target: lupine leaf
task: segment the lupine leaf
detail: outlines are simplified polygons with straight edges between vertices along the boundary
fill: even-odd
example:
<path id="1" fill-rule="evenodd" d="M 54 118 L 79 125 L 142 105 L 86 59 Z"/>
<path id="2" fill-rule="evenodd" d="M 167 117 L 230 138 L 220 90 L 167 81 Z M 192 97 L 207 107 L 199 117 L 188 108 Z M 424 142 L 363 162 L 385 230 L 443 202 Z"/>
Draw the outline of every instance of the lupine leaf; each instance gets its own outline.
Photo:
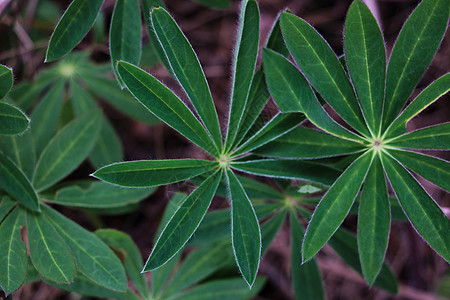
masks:
<path id="1" fill-rule="evenodd" d="M 410 173 L 406 170 L 394 159 L 389 155 L 382 155 L 382 161 L 383 165 L 400 204 L 414 227 L 417 231 L 429 244 L 432 248 L 448 262 L 450 261 L 450 238 L 448 234 L 450 231 L 450 223 L 448 219 L 439 207 L 434 201 L 423 189 Z"/>
<path id="2" fill-rule="evenodd" d="M 265 222 L 261 225 L 262 247 L 261 253 L 262 252 L 261 258 L 262 256 L 263 258 L 268 249 L 284 222 L 286 218 L 287 213 L 285 209 Z"/>
<path id="3" fill-rule="evenodd" d="M 14 136 L 0 136 L 0 150 L 14 162 L 18 168 L 22 170 L 27 177 L 31 180 L 34 169 L 36 157 L 34 146 L 31 134 L 29 131 L 23 134 Z"/>
<path id="4" fill-rule="evenodd" d="M 447 73 L 432 83 L 417 96 L 411 103 L 389 126 L 385 133 L 386 138 L 395 136 L 406 132 L 406 123 L 411 119 L 422 111 L 437 100 L 443 95 L 447 93 L 450 89 L 450 73 Z"/>
<path id="5" fill-rule="evenodd" d="M 18 289 L 24 280 L 26 275 L 27 259 L 26 246 L 21 237 L 21 227 L 25 225 L 25 219 L 22 210 L 16 208 L 6 217 L 4 221 L 0 223 L 0 287 L 7 295 Z"/>
<path id="6" fill-rule="evenodd" d="M 220 149 L 222 146 L 222 138 L 217 115 L 207 81 L 197 57 L 189 42 L 168 12 L 162 8 L 156 8 L 152 10 L 151 17 L 152 25 L 155 32 L 169 62 L 172 70 L 175 76 L 187 94 L 206 128 L 211 135 L 216 145 Z"/>
<path id="7" fill-rule="evenodd" d="M 262 245 L 260 227 L 254 209 L 241 184 L 232 171 L 226 170 L 226 177 L 229 189 L 229 197 L 231 202 L 232 236 L 232 242 L 234 254 L 240 271 L 245 280 L 251 289 L 255 281 L 260 262 Z"/>
<path id="8" fill-rule="evenodd" d="M 230 7 L 230 5 L 231 5 L 229 0 L 192 0 L 194 1 L 202 4 L 209 7 L 219 9 L 226 9 Z"/>
<path id="9" fill-rule="evenodd" d="M 342 155 L 360 152 L 364 149 L 364 145 L 349 140 L 345 140 L 316 130 L 303 127 L 297 127 L 288 133 L 252 151 L 254 154 L 271 157 L 290 158 L 306 159 L 326 157 Z"/>
<path id="10" fill-rule="evenodd" d="M 446 123 L 437 125 L 424 128 L 410 132 L 395 138 L 391 141 L 387 143 L 395 147 L 410 149 L 438 149 L 447 150 L 450 143 L 450 123 Z"/>
<path id="11" fill-rule="evenodd" d="M 4 98 L 9 92 L 12 88 L 14 79 L 13 78 L 13 74 L 12 69 L 6 66 L 0 64 L 0 99 Z"/>
<path id="12" fill-rule="evenodd" d="M 103 2 L 103 0 L 73 0 L 56 26 L 50 39 L 46 55 L 45 61 L 48 62 L 58 59 L 70 52 L 83 38 L 88 32 L 94 23 Z"/>
<path id="13" fill-rule="evenodd" d="M 38 211 L 39 209 L 38 197 L 33 187 L 30 182 L 22 171 L 7 157 L 0 151 L 0 188 L 10 195 L 13 198 L 18 201 L 25 206 L 33 210 Z"/>
<path id="14" fill-rule="evenodd" d="M 288 57 L 289 55 L 289 50 L 286 45 L 283 36 L 280 24 L 280 17 L 279 15 L 273 26 L 265 47 L 274 51 L 284 56 L 284 57 Z"/>
<path id="15" fill-rule="evenodd" d="M 259 9 L 256 1 L 252 0 L 243 0 L 241 5 L 240 20 L 237 40 L 235 48 L 232 71 L 233 72 L 232 79 L 233 84 L 231 104 L 229 113 L 227 133 L 225 145 L 225 149 L 229 151 L 235 146 L 235 142 L 242 121 L 242 117 L 246 107 L 251 86 L 254 74 L 259 43 Z"/>
<path id="16" fill-rule="evenodd" d="M 69 248 L 48 219 L 43 214 L 28 212 L 26 217 L 27 223 L 27 233 L 31 259 L 35 268 L 45 278 L 60 283 L 71 284 L 76 272 L 75 260 Z"/>
<path id="17" fill-rule="evenodd" d="M 373 159 L 373 155 L 372 151 L 368 151 L 352 163 L 336 181 L 324 196 L 316 208 L 309 224 L 303 242 L 302 253 L 303 263 L 312 258 L 325 244 L 339 227 L 347 215 L 356 197 L 365 178 Z"/>
<path id="18" fill-rule="evenodd" d="M 0 224 L 1 224 L 5 216 L 9 215 L 8 214 L 16 204 L 16 201 L 12 200 L 9 196 L 3 195 L 5 196 L 0 196 Z"/>
<path id="19" fill-rule="evenodd" d="M 358 250 L 361 263 L 362 274 L 369 285 L 373 284 L 382 266 L 387 248 L 390 226 L 390 210 L 386 184 L 383 168 L 380 159 L 376 156 L 370 168 L 362 190 L 362 194 L 360 199 L 358 219 Z"/>
<path id="20" fill-rule="evenodd" d="M 24 131 L 28 128 L 30 121 L 29 119 L 21 110 L 14 106 L 0 101 L 0 134 L 4 134 L 9 135 L 18 134 Z"/>
<path id="21" fill-rule="evenodd" d="M 367 125 L 373 136 L 378 136 L 381 124 L 381 119 L 379 115 L 382 112 L 384 95 L 386 71 L 386 57 L 384 41 L 379 27 L 376 20 L 364 3 L 360 1 L 354 1 L 350 7 L 346 17 L 344 41 L 345 49 L 345 58 L 354 87 L 364 114 Z"/>
<path id="22" fill-rule="evenodd" d="M 100 129 L 102 114 L 98 111 L 94 111 L 77 118 L 64 127 L 48 144 L 39 158 L 33 180 L 34 185 L 37 190 L 41 191 L 63 178 L 76 168 L 88 155 L 92 149 L 97 138 Z"/>
<path id="23" fill-rule="evenodd" d="M 118 81 L 122 87 L 124 86 L 117 72 L 117 62 L 120 60 L 126 61 L 135 65 L 138 65 L 140 60 L 142 47 L 141 42 L 142 38 L 141 29 L 141 22 L 139 2 L 138 0 L 117 0 L 114 9 L 111 21 L 110 34 L 109 39 L 110 43 L 110 47 L 111 60 L 114 72 Z"/>
<path id="24" fill-rule="evenodd" d="M 347 123 L 364 135 L 368 135 L 368 131 L 366 126 L 351 85 L 345 73 L 336 56 L 330 47 L 316 31 L 316 30 L 303 20 L 295 16 L 288 13 L 282 13 L 280 18 L 281 26 L 286 43 L 292 55 L 302 71 L 308 79 L 311 84 Z"/>
<path id="25" fill-rule="evenodd" d="M 384 103 L 383 126 L 385 129 L 398 114 L 434 56 L 441 42 L 447 27 L 449 17 L 450 7 L 448 0 L 423 0 L 417 7 L 405 23 L 398 37 L 391 54 L 387 70 L 386 85 L 386 94 Z"/>
<path id="26" fill-rule="evenodd" d="M 113 251 L 96 236 L 54 210 L 47 206 L 43 206 L 43 212 L 46 218 L 49 218 L 55 228 L 63 238 L 71 250 L 76 260 L 77 270 L 94 282 L 102 286 L 115 291 L 125 291 L 127 287 L 127 282 L 125 272 L 120 261 Z"/>
<path id="27" fill-rule="evenodd" d="M 210 204 L 222 176 L 222 172 L 217 172 L 203 182 L 195 191 L 190 194 L 177 210 L 159 237 L 144 267 L 145 272 L 158 268 L 164 264 L 178 252 L 179 252 L 193 234 L 201 222 Z"/>
<path id="28" fill-rule="evenodd" d="M 131 64 L 121 61 L 118 64 L 118 70 L 121 77 L 130 92 L 150 111 L 167 124 L 179 132 L 187 138 L 214 156 L 218 156 L 218 150 L 205 129 L 181 100 L 175 94 L 162 84 L 155 78 L 141 69 Z"/>
<path id="29" fill-rule="evenodd" d="M 151 160 L 147 161 L 143 160 L 118 163 L 103 167 L 97 170 L 92 176 L 107 182 L 118 185 L 130 187 L 150 187 L 173 183 L 191 178 L 206 172 L 211 171 L 217 166 L 217 162 L 203 160 L 189 159 L 179 159 L 175 160 Z"/>

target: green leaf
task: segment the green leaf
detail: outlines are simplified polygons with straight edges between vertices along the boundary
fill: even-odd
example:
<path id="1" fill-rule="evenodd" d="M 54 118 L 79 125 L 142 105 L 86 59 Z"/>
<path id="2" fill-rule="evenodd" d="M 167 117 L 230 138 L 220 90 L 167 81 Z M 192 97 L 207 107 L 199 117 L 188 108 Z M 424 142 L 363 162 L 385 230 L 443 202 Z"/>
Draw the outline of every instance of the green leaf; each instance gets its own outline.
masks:
<path id="1" fill-rule="evenodd" d="M 143 263 L 139 249 L 130 237 L 130 236 L 122 232 L 112 229 L 103 229 L 95 231 L 95 235 L 98 237 L 116 252 L 123 262 L 127 274 L 130 279 L 135 285 L 138 290 L 144 298 L 149 298 L 149 296 L 146 279 L 145 275 L 140 273 L 140 270 Z"/>
<path id="2" fill-rule="evenodd" d="M 31 179 L 34 171 L 36 156 L 33 141 L 30 130 L 25 133 L 20 135 L 10 136 L 0 136 L 0 150 L 14 162 L 18 168 L 22 170 L 27 177 L 27 178 Z"/>
<path id="3" fill-rule="evenodd" d="M 206 172 L 212 171 L 217 166 L 217 162 L 211 161 L 192 159 L 178 159 L 174 160 L 147 160 L 134 161 L 112 164 L 99 169 L 91 175 L 106 182 L 118 185 L 130 187 L 150 187 L 173 183 L 185 180 Z"/>
<path id="4" fill-rule="evenodd" d="M 360 199 L 358 219 L 358 250 L 361 263 L 362 272 L 368 284 L 372 285 L 381 269 L 387 249 L 390 226 L 390 208 L 383 168 L 378 155 L 374 160 L 369 170 L 362 190 L 362 194 Z"/>
<path id="5" fill-rule="evenodd" d="M 127 287 L 127 282 L 125 272 L 120 261 L 110 248 L 97 237 L 69 219 L 60 214 L 56 211 L 47 206 L 43 206 L 43 210 L 44 216 L 50 220 L 55 228 L 63 238 L 71 250 L 76 260 L 77 270 L 91 280 L 102 286 L 115 291 L 125 291 Z"/>
<path id="6" fill-rule="evenodd" d="M 12 105 L 0 101 L 0 134 L 13 135 L 21 133 L 27 129 L 30 123 L 30 119 L 18 108 Z"/>
<path id="7" fill-rule="evenodd" d="M 121 86 L 123 86 L 123 83 L 118 75 L 117 68 L 117 62 L 120 60 L 126 61 L 135 65 L 138 65 L 140 60 L 142 47 L 141 42 L 142 39 L 140 9 L 138 0 L 117 0 L 114 9 L 111 21 L 109 40 L 110 42 L 110 50 L 111 60 L 114 72 Z"/>
<path id="8" fill-rule="evenodd" d="M 0 287 L 7 295 L 18 289 L 24 280 L 26 275 L 27 261 L 26 246 L 21 237 L 21 229 L 25 224 L 25 219 L 22 210 L 16 208 L 7 216 L 0 226 Z"/>
<path id="9" fill-rule="evenodd" d="M 4 98 L 9 92 L 10 91 L 12 87 L 14 82 L 12 69 L 6 66 L 0 64 L 0 99 Z"/>
<path id="10" fill-rule="evenodd" d="M 35 268 L 45 278 L 60 283 L 70 284 L 72 282 L 76 272 L 75 260 L 69 248 L 48 219 L 43 214 L 39 213 L 28 212 L 26 217 L 27 223 L 27 233 L 31 259 Z"/>
<path id="11" fill-rule="evenodd" d="M 402 134 L 406 132 L 406 123 L 418 114 L 445 94 L 450 90 L 450 73 L 447 73 L 432 83 L 418 95 L 404 111 L 390 124 L 384 135 L 386 138 L 396 136 Z"/>
<path id="12" fill-rule="evenodd" d="M 261 234 L 258 220 L 253 207 L 236 175 L 231 170 L 226 170 L 226 178 L 229 189 L 229 196 L 231 203 L 232 245 L 237 264 L 242 275 L 251 289 L 255 281 L 260 262 L 262 241 L 261 240 Z"/>
<path id="13" fill-rule="evenodd" d="M 229 0 L 192 0 L 194 1 L 202 4 L 209 7 L 219 9 L 225 9 L 230 8 L 231 4 Z"/>
<path id="14" fill-rule="evenodd" d="M 232 69 L 232 95 L 231 104 L 229 112 L 228 124 L 225 145 L 226 153 L 235 146 L 235 140 L 241 138 L 237 134 L 241 125 L 242 119 L 248 100 L 250 88 L 253 80 L 259 43 L 259 21 L 260 23 L 259 11 L 257 2 L 253 0 L 243 0 L 241 6 L 240 19 Z"/>
<path id="15" fill-rule="evenodd" d="M 360 152 L 365 149 L 363 145 L 349 140 L 345 140 L 316 130 L 303 127 L 297 127 L 288 133 L 252 151 L 255 154 L 264 156 L 273 157 L 288 158 L 307 159 L 318 158 L 342 155 Z"/>
<path id="16" fill-rule="evenodd" d="M 182 248 L 194 233 L 204 217 L 214 195 L 221 178 L 221 172 L 217 172 L 206 180 L 193 192 L 186 199 L 178 208 L 168 223 L 159 237 L 144 267 L 144 272 L 158 268 L 164 264 Z"/>
<path id="17" fill-rule="evenodd" d="M 398 148 L 415 149 L 435 149 L 448 150 L 448 145 L 450 145 L 450 123 L 446 123 L 437 125 L 424 128 L 407 133 L 393 139 L 387 142 L 389 146 L 393 146 Z"/>
<path id="18" fill-rule="evenodd" d="M 368 136 L 368 131 L 351 85 L 342 67 L 333 51 L 316 30 L 303 20 L 293 15 L 283 12 L 280 18 L 281 26 L 286 43 L 292 55 L 300 68 L 302 72 L 311 84 L 347 123 L 364 135 Z"/>
<path id="19" fill-rule="evenodd" d="M 327 185 L 331 185 L 341 173 L 336 169 L 332 168 L 312 162 L 295 160 L 269 159 L 263 160 L 253 160 L 241 162 L 233 162 L 230 164 L 231 168 L 244 172 L 257 175 L 277 178 L 296 179 L 309 180 Z"/>
<path id="20" fill-rule="evenodd" d="M 345 49 L 345 58 L 353 85 L 355 88 L 358 99 L 364 114 L 367 125 L 373 136 L 378 136 L 381 129 L 381 119 L 379 115 L 382 112 L 384 95 L 386 71 L 386 55 L 384 42 L 381 31 L 376 20 L 364 3 L 360 1 L 354 1 L 350 7 L 346 17 L 344 41 Z"/>
<path id="21" fill-rule="evenodd" d="M 98 107 L 95 103 L 95 101 L 91 94 L 87 92 L 85 88 L 83 88 L 78 82 L 71 78 L 70 82 L 71 102 L 74 113 L 77 116 L 79 116 L 94 110 L 98 109 Z"/>
<path id="22" fill-rule="evenodd" d="M 57 182 L 78 167 L 81 162 L 85 159 L 92 149 L 97 139 L 100 129 L 102 114 L 98 111 L 86 114 L 72 121 L 61 130 L 58 133 L 48 144 L 39 158 L 33 180 L 34 185 L 37 190 L 41 191 Z"/>
<path id="23" fill-rule="evenodd" d="M 277 138 L 287 133 L 296 127 L 304 118 L 301 114 L 297 113 L 280 113 L 273 117 L 268 123 L 249 139 L 235 150 L 232 154 L 233 156 L 237 156 L 244 153 L 249 152 L 264 145 Z"/>
<path id="24" fill-rule="evenodd" d="M 65 83 L 65 79 L 60 79 L 56 84 L 52 86 L 40 102 L 33 111 L 31 115 L 31 120 L 32 124 L 31 129 L 37 154 L 39 155 L 45 147 L 46 147 L 56 131 L 62 110 L 63 102 L 63 95 Z"/>
<path id="25" fill-rule="evenodd" d="M 278 16 L 278 17 L 273 25 L 268 39 L 265 48 L 271 49 L 285 57 L 289 57 L 289 50 L 286 45 L 284 40 L 280 24 L 280 16 Z"/>
<path id="26" fill-rule="evenodd" d="M 18 201 L 25 206 L 35 211 L 39 211 L 38 197 L 30 182 L 26 177 L 24 173 L 7 157 L 0 151 L 0 188 L 10 195 L 13 198 Z"/>
<path id="27" fill-rule="evenodd" d="M 295 299 L 309 299 L 313 300 L 324 299 L 324 293 L 321 275 L 315 259 L 312 259 L 306 263 L 302 263 L 302 247 L 301 242 L 304 235 L 304 230 L 298 219 L 297 215 L 292 210 L 289 217 L 291 229 L 291 273 L 293 289 L 295 294 Z"/>
<path id="28" fill-rule="evenodd" d="M 408 151 L 390 149 L 389 153 L 393 155 L 401 164 L 415 172 L 426 179 L 448 191 L 450 191 L 450 163 L 444 160 L 430 156 Z"/>
<path id="29" fill-rule="evenodd" d="M 371 150 L 362 155 L 347 168 L 331 187 L 321 200 L 315 210 L 307 229 L 303 242 L 302 255 L 304 263 L 312 258 L 325 244 L 339 227 L 349 212 L 364 180 L 372 162 L 374 154 Z"/>
<path id="30" fill-rule="evenodd" d="M 405 23 L 398 37 L 391 54 L 387 70 L 386 85 L 386 94 L 384 103 L 383 126 L 385 129 L 398 114 L 434 56 L 441 42 L 447 27 L 450 10 L 450 6 L 448 0 L 423 0 L 417 7 Z"/>
<path id="31" fill-rule="evenodd" d="M 262 183 L 251 178 L 237 175 L 238 178 L 245 190 L 248 196 L 252 200 L 265 200 L 269 199 L 278 200 L 283 200 L 285 197 L 281 192 L 270 186 Z"/>
<path id="32" fill-rule="evenodd" d="M 16 201 L 13 200 L 9 197 L 5 195 L 4 196 L 0 196 L 0 225 L 3 220 L 15 206 L 16 205 Z"/>
<path id="33" fill-rule="evenodd" d="M 414 227 L 417 231 L 429 244 L 434 250 L 448 262 L 450 261 L 450 238 L 448 234 L 450 231 L 450 222 L 440 208 L 408 171 L 403 168 L 397 161 L 388 154 L 382 156 L 382 162 L 386 172 L 400 204 Z"/>
<path id="34" fill-rule="evenodd" d="M 275 237 L 279 231 L 284 222 L 287 213 L 285 209 L 279 213 L 262 224 L 261 227 L 262 244 L 261 257 L 264 257 L 265 253 L 266 253 Z"/>
<path id="35" fill-rule="evenodd" d="M 121 77 L 130 92 L 150 111 L 167 124 L 179 132 L 187 138 L 214 156 L 218 156 L 219 152 L 205 129 L 183 102 L 169 89 L 152 76 L 136 66 L 120 61 L 118 64 L 118 70 Z"/>
<path id="36" fill-rule="evenodd" d="M 103 0 L 73 0 L 56 26 L 50 39 L 46 55 L 45 61 L 48 62 L 58 59 L 70 52 L 84 37 L 88 32 L 94 23 L 103 2 Z"/>
<path id="37" fill-rule="evenodd" d="M 154 8 L 151 13 L 151 19 L 153 28 L 167 58 L 174 75 L 181 85 L 191 101 L 195 109 L 206 128 L 211 135 L 217 147 L 222 149 L 222 138 L 217 115 L 214 104 L 208 84 L 198 59 L 189 42 L 174 20 L 164 8 Z"/>
<path id="38" fill-rule="evenodd" d="M 181 257 L 181 251 L 173 257 L 164 265 L 157 269 L 152 271 L 151 276 L 151 293 L 153 298 L 157 298 L 160 294 L 161 295 L 167 285 L 168 279 L 175 269 Z"/>

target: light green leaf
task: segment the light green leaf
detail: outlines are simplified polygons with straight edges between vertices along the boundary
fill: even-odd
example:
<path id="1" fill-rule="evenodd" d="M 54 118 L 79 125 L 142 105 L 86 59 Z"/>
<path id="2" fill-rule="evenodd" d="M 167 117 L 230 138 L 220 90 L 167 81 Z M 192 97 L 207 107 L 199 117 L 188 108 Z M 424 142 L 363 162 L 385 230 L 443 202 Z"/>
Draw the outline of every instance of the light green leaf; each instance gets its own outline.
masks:
<path id="1" fill-rule="evenodd" d="M 448 146 L 450 145 L 450 123 L 446 123 L 437 125 L 424 128 L 407 133 L 393 139 L 387 142 L 388 146 L 393 146 L 397 148 L 416 149 L 437 149 L 448 150 Z"/>
<path id="2" fill-rule="evenodd" d="M 173 183 L 185 180 L 206 172 L 211 171 L 217 166 L 217 162 L 211 161 L 191 159 L 178 159 L 174 160 L 143 160 L 118 163 L 103 167 L 97 170 L 92 176 L 107 182 L 118 185 L 130 187 L 150 187 Z"/>
<path id="3" fill-rule="evenodd" d="M 77 270 L 94 282 L 102 286 L 115 291 L 125 291 L 127 287 L 127 282 L 125 272 L 120 261 L 110 248 L 94 235 L 69 219 L 60 214 L 56 211 L 47 206 L 43 206 L 43 215 L 50 220 L 55 228 L 63 238 L 71 250 L 76 260 Z"/>
<path id="4" fill-rule="evenodd" d="M 0 188 L 10 195 L 13 198 L 18 201 L 25 206 L 35 211 L 39 211 L 39 207 L 38 198 L 36 192 L 30 182 L 22 171 L 7 157 L 0 151 Z"/>
<path id="5" fill-rule="evenodd" d="M 16 208 L 7 216 L 0 226 L 0 287 L 7 295 L 18 289 L 24 280 L 26 275 L 27 261 L 26 246 L 21 237 L 21 229 L 25 224 L 25 219 L 22 210 Z"/>
<path id="6" fill-rule="evenodd" d="M 344 37 L 345 53 L 345 57 L 351 79 L 364 114 L 365 119 L 372 136 L 378 136 L 381 129 L 381 119 L 379 115 L 382 111 L 383 105 L 386 71 L 386 55 L 384 41 L 379 27 L 376 20 L 364 3 L 358 0 L 353 2 L 348 11 L 345 24 L 345 33 Z"/>
<path id="7" fill-rule="evenodd" d="M 404 111 L 390 124 L 384 135 L 387 138 L 402 134 L 406 132 L 406 123 L 418 114 L 445 94 L 450 90 L 450 73 L 447 73 L 432 83 L 418 95 Z"/>
<path id="8" fill-rule="evenodd" d="M 257 175 L 277 178 L 296 179 L 309 180 L 327 185 L 331 185 L 334 181 L 339 176 L 340 172 L 336 169 L 312 162 L 295 160 L 269 159 L 263 160 L 254 160 L 239 162 L 231 162 L 231 168 L 244 172 Z"/>
<path id="9" fill-rule="evenodd" d="M 27 129 L 30 123 L 30 119 L 18 108 L 12 105 L 0 101 L 0 134 L 11 135 L 19 134 Z"/>
<path id="10" fill-rule="evenodd" d="M 75 169 L 85 159 L 92 149 L 98 136 L 100 130 L 102 114 L 98 111 L 86 114 L 72 121 L 62 129 L 58 133 L 48 144 L 39 158 L 33 180 L 34 185 L 37 190 L 41 191 L 63 178 Z"/>
<path id="11" fill-rule="evenodd" d="M 362 273 L 368 284 L 372 285 L 381 269 L 387 249 L 390 226 L 390 208 L 383 168 L 380 159 L 376 156 L 369 170 L 362 190 L 362 194 L 360 199 L 358 219 L 358 250 L 361 264 Z"/>
<path id="12" fill-rule="evenodd" d="M 231 104 L 228 117 L 228 124 L 225 144 L 225 148 L 227 152 L 235 146 L 235 140 L 241 138 L 237 134 L 241 125 L 243 116 L 248 100 L 250 88 L 253 80 L 259 43 L 259 21 L 260 23 L 259 11 L 257 2 L 253 0 L 243 0 L 241 6 L 240 19 L 232 69 L 232 95 Z"/>
<path id="13" fill-rule="evenodd" d="M 31 179 L 34 171 L 36 156 L 33 141 L 30 130 L 25 133 L 20 135 L 10 136 L 0 136 L 0 150 L 14 162 L 18 168 L 22 170 L 27 177 L 27 178 Z"/>
<path id="14" fill-rule="evenodd" d="M 312 258 L 325 244 L 339 227 L 349 212 L 364 180 L 372 162 L 374 154 L 371 150 L 362 155 L 347 168 L 331 187 L 321 200 L 316 208 L 309 224 L 303 242 L 302 255 L 303 263 Z"/>
<path id="15" fill-rule="evenodd" d="M 382 156 L 382 162 L 386 172 L 400 204 L 414 227 L 417 231 L 429 244 L 434 250 L 448 262 L 450 261 L 450 238 L 448 233 L 450 232 L 450 222 L 440 208 L 408 171 L 403 168 L 397 161 L 388 154 Z"/>
<path id="16" fill-rule="evenodd" d="M 447 27 L 450 10 L 450 6 L 448 0 L 423 0 L 417 7 L 405 23 L 398 37 L 391 54 L 387 70 L 386 85 L 386 94 L 384 103 L 383 128 L 387 128 L 389 124 L 398 114 L 434 56 L 441 42 Z"/>
<path id="17" fill-rule="evenodd" d="M 118 81 L 122 87 L 124 86 L 117 71 L 117 62 L 120 60 L 126 61 L 135 65 L 138 65 L 140 60 L 142 47 L 141 42 L 142 39 L 140 9 L 138 0 L 117 0 L 114 9 L 111 21 L 109 40 L 110 42 L 110 50 L 112 66 Z"/>
<path id="18" fill-rule="evenodd" d="M 0 64 L 0 99 L 4 98 L 9 92 L 11 89 L 13 85 L 13 81 L 14 81 L 12 69 L 6 66 Z"/>
<path id="19" fill-rule="evenodd" d="M 316 130 L 303 127 L 297 127 L 288 133 L 252 151 L 254 154 L 271 157 L 289 158 L 306 159 L 319 158 L 342 155 L 360 152 L 365 149 L 363 145 L 349 140 L 345 140 Z"/>
<path id="20" fill-rule="evenodd" d="M 118 64 L 118 70 L 121 77 L 130 92 L 150 111 L 167 124 L 179 132 L 187 138 L 214 156 L 218 156 L 219 151 L 204 128 L 192 113 L 180 99 L 169 89 L 152 76 L 136 66 L 120 61 Z"/>
<path id="21" fill-rule="evenodd" d="M 226 170 L 226 178 L 229 189 L 229 196 L 231 203 L 232 245 L 237 264 L 242 275 L 251 289 L 255 281 L 260 262 L 262 241 L 261 240 L 261 233 L 257 217 L 253 207 L 236 175 L 231 170 Z"/>
<path id="22" fill-rule="evenodd" d="M 27 228 L 28 240 L 30 252 L 30 256 L 34 266 L 43 277 L 56 282 L 61 283 L 69 284 L 72 282 L 76 272 L 75 260 L 69 248 L 48 219 L 43 214 L 39 213 L 28 212 L 26 217 L 27 223 Z"/>
<path id="23" fill-rule="evenodd" d="M 178 208 L 168 223 L 159 237 L 144 267 L 144 272 L 158 268 L 164 264 L 178 252 L 179 252 L 194 233 L 204 217 L 213 197 L 222 176 L 221 172 L 218 171 L 206 180 L 193 192 L 186 199 Z"/>
<path id="24" fill-rule="evenodd" d="M 56 26 L 50 39 L 46 55 L 45 61 L 48 62 L 58 59 L 70 52 L 83 38 L 88 32 L 94 23 L 103 2 L 103 0 L 73 0 Z"/>
<path id="25" fill-rule="evenodd" d="M 292 210 L 289 217 L 291 229 L 291 270 L 292 284 L 295 295 L 295 299 L 315 300 L 324 299 L 324 293 L 321 275 L 315 259 L 314 258 L 305 263 L 302 263 L 301 247 L 302 247 L 301 241 L 302 241 L 304 234 L 304 230 L 298 219 L 297 215 Z"/>
<path id="26" fill-rule="evenodd" d="M 217 115 L 214 104 L 208 84 L 198 59 L 189 42 L 174 20 L 164 8 L 154 8 L 151 13 L 151 19 L 153 28 L 167 58 L 174 75 L 179 82 L 190 99 L 195 109 L 206 128 L 211 135 L 217 147 L 222 149 L 222 138 Z"/>
<path id="27" fill-rule="evenodd" d="M 295 16 L 288 13 L 282 13 L 280 18 L 281 26 L 286 43 L 292 55 L 305 76 L 311 84 L 347 123 L 364 135 L 368 136 L 368 131 L 351 85 L 342 67 L 333 51 L 323 38 L 318 34 L 316 30 L 303 20 Z"/>

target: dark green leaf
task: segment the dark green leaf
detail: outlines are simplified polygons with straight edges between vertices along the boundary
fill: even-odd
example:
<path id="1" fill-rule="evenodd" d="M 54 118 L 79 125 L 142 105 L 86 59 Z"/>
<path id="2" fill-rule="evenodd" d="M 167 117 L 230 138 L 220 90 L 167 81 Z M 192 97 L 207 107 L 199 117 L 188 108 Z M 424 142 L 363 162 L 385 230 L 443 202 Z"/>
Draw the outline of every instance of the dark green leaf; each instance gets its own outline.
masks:
<path id="1" fill-rule="evenodd" d="M 260 256 L 264 257 L 265 253 L 266 253 L 275 237 L 283 224 L 287 214 L 286 210 L 284 210 L 279 213 L 265 222 L 261 225 L 262 247 L 262 251 L 261 249 L 262 255 Z"/>
<path id="2" fill-rule="evenodd" d="M 29 127 L 30 121 L 28 117 L 18 108 L 12 105 L 0 101 L 0 134 L 4 134 L 11 135 L 18 134 L 24 131 Z"/>
<path id="3" fill-rule="evenodd" d="M 18 168 L 22 170 L 27 177 L 27 178 L 31 179 L 34 171 L 36 156 L 32 137 L 30 130 L 25 133 L 20 135 L 12 136 L 0 136 L 0 150 L 14 162 Z"/>
<path id="4" fill-rule="evenodd" d="M 13 200 L 9 197 L 5 195 L 4 196 L 0 196 L 0 224 L 1 224 L 5 216 L 9 215 L 8 214 L 16 204 L 16 201 Z"/>
<path id="5" fill-rule="evenodd" d="M 410 149 L 437 149 L 448 150 L 450 143 L 450 123 L 441 124 L 420 129 L 415 131 L 410 132 L 395 138 L 388 142 L 389 146 Z"/>
<path id="6" fill-rule="evenodd" d="M 225 9 L 230 8 L 230 0 L 192 0 L 194 1 L 202 4 L 209 7 L 219 9 Z"/>
<path id="7" fill-rule="evenodd" d="M 12 69 L 6 66 L 0 64 L 0 99 L 4 98 L 9 92 L 12 88 L 14 79 L 13 78 L 13 74 Z"/>

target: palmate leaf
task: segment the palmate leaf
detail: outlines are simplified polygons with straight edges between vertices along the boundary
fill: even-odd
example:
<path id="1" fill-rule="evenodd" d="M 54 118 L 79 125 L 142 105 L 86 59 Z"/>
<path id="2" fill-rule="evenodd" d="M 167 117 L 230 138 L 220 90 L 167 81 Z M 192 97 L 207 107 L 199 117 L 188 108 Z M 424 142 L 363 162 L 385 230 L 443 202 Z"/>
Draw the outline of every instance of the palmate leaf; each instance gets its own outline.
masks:
<path id="1" fill-rule="evenodd" d="M 36 157 L 33 140 L 31 134 L 28 130 L 26 133 L 20 135 L 10 136 L 0 136 L 0 150 L 26 175 L 28 179 L 31 179 L 33 174 L 35 165 Z"/>
<path id="2" fill-rule="evenodd" d="M 261 227 L 262 244 L 261 257 L 263 257 L 268 250 L 270 245 L 279 231 L 284 222 L 286 218 L 287 212 L 286 210 L 283 210 L 262 224 Z M 258 214 L 256 215 L 260 218 Z"/>
<path id="3" fill-rule="evenodd" d="M 4 98 L 9 92 L 12 88 L 14 79 L 13 78 L 13 74 L 12 69 L 6 66 L 0 64 L 0 99 Z"/>
<path id="4" fill-rule="evenodd" d="M 46 55 L 45 61 L 48 62 L 58 59 L 70 52 L 82 39 L 88 32 L 94 23 L 103 2 L 103 0 L 73 0 L 56 26 L 50 39 Z"/>
<path id="5" fill-rule="evenodd" d="M 21 133 L 27 129 L 30 123 L 30 119 L 18 108 L 12 105 L 0 101 L 0 134 L 13 135 Z"/>
<path id="6" fill-rule="evenodd" d="M 389 145 L 397 148 L 416 149 L 437 149 L 446 150 L 450 144 L 450 122 L 446 123 L 428 127 L 413 131 L 394 138 L 390 142 L 389 140 Z"/>

